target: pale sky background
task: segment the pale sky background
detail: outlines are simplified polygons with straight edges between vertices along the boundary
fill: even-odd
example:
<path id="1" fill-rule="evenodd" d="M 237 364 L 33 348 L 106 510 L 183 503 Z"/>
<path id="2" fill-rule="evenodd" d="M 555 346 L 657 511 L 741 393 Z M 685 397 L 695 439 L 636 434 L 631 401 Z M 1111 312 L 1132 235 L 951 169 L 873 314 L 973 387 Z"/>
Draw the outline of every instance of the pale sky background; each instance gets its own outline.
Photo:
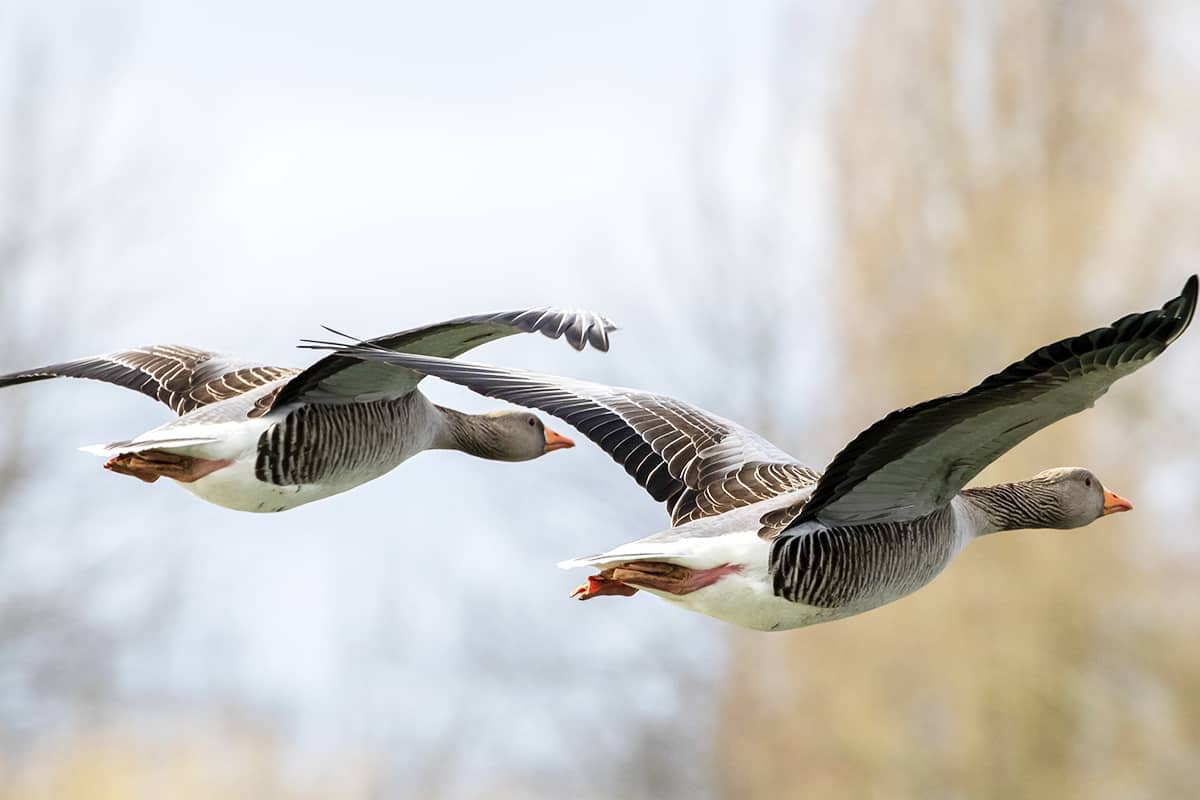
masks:
<path id="1" fill-rule="evenodd" d="M 701 362 L 694 372 L 657 366 L 679 343 L 669 282 L 653 276 L 663 234 L 680 237 L 691 147 L 702 136 L 754 137 L 767 53 L 781 4 L 679 3 L 470 3 L 117 3 L 57 17 L 62 43 L 89 42 L 120 68 L 113 125 L 97 135 L 123 160 L 130 141 L 143 143 L 128 169 L 128 204 L 89 256 L 75 306 L 62 309 L 61 339 L 40 347 L 39 358 L 54 360 L 153 342 L 189 343 L 271 363 L 306 364 L 294 344 L 324 323 L 366 337 L 472 312 L 548 304 L 593 307 L 622 324 L 610 355 L 580 354 L 536 336 L 511 339 L 471 354 L 473 358 L 670 391 L 737 417 L 736 402 Z M 161 632 L 134 638 L 123 661 L 130 697 L 160 696 L 167 705 L 218 696 L 279 718 L 305 753 L 390 748 L 399 771 L 419 767 L 426 746 L 471 720 L 462 780 L 487 782 L 495 772 L 601 762 L 623 746 L 618 728 L 580 752 L 562 723 L 621 706 L 629 716 L 686 720 L 702 743 L 707 710 L 688 692 L 719 677 L 726 633 L 718 623 L 650 602 L 579 605 L 566 596 L 584 575 L 554 569 L 555 560 L 608 547 L 667 526 L 663 511 L 591 445 L 516 467 L 430 453 L 351 493 L 278 516 L 241 515 L 202 503 L 173 486 L 117 480 L 74 446 L 137 434 L 170 416 L 143 397 L 106 386 L 64 381 L 32 388 L 55 479 L 35 482 L 14 514 L 16 527 L 50 525 L 61 514 L 68 529 L 42 552 L 26 551 L 25 574 L 64 581 L 63 545 L 109 565 L 123 578 L 96 612 L 118 619 L 170 598 Z M 803 9 L 797 19 L 812 27 L 811 70 L 825 70 L 843 18 Z M 799 137 L 813 164 L 811 250 L 820 248 L 820 134 Z M 427 386 L 434 399 L 476 411 L 497 405 L 455 387 Z M 60 289 L 50 273 L 30 291 L 33 306 Z M 637 367 L 618 361 L 621 352 L 641 354 Z"/>
<path id="2" fill-rule="evenodd" d="M 672 304 L 671 279 L 658 271 L 663 238 L 687 240 L 688 169 L 695 143 L 712 135 L 734 203 L 753 208 L 759 166 L 746 158 L 763 126 L 764 90 L 776 25 L 800 27 L 804 52 L 789 53 L 812 101 L 790 146 L 804 178 L 788 206 L 796 218 L 795 273 L 777 276 L 781 290 L 821 279 L 830 257 L 824 105 L 836 81 L 836 59 L 858 4 L 718 2 L 482 3 L 110 2 L 78 15 L 72 3 L 28 1 L 14 13 L 38 20 L 46 8 L 62 46 L 88 41 L 120 67 L 113 126 L 96 133 L 120 161 L 131 142 L 142 142 L 128 172 L 128 202 L 88 257 L 72 303 L 57 310 L 62 336 L 38 347 L 47 362 L 153 342 L 184 342 L 270 363 L 304 365 L 310 357 L 293 345 L 325 324 L 367 337 L 469 313 L 547 304 L 589 307 L 621 324 L 610 354 L 577 353 L 540 337 L 515 337 L 471 353 L 468 358 L 660 390 L 738 419 L 753 406 L 709 359 L 681 367 L 672 360 L 692 320 Z M 570 769 L 578 782 L 623 745 L 619 727 L 584 745 L 563 731 L 563 720 L 589 719 L 617 707 L 638 718 L 687 719 L 700 758 L 717 700 L 696 689 L 716 684 L 728 636 L 721 624 L 647 599 L 576 604 L 566 596 L 584 575 L 554 569 L 558 559 L 605 548 L 667 526 L 664 512 L 589 443 L 521 466 L 485 463 L 452 454 L 426 454 L 354 492 L 279 515 L 243 515 L 208 505 L 172 486 L 115 478 L 75 446 L 127 437 L 166 421 L 169 412 L 132 392 L 65 380 L 20 390 L 40 405 L 37 438 L 53 454 L 10 518 L 13 528 L 64 527 L 12 568 L 51 584 L 64 578 L 64 551 L 111 566 L 123 578 L 95 612 L 118 619 L 163 602 L 165 624 L 126 646 L 123 677 L 131 698 L 159 697 L 166 706 L 223 697 L 277 719 L 305 754 L 388 748 L 397 770 L 418 769 L 426 747 L 471 721 L 463 781 L 485 783 L 501 771 Z M 1182 3 L 1162 19 L 1160 68 L 1197 71 L 1195 10 Z M 796 364 L 819 370 L 820 310 L 798 305 L 796 319 L 809 321 Z M 432 381 L 422 387 L 438 401 L 473 411 L 498 405 Z M 796 454 L 820 467 L 852 431 L 830 431 Z M 48 272 L 45 285 L 28 286 L 31 307 L 43 308 L 56 284 Z"/>

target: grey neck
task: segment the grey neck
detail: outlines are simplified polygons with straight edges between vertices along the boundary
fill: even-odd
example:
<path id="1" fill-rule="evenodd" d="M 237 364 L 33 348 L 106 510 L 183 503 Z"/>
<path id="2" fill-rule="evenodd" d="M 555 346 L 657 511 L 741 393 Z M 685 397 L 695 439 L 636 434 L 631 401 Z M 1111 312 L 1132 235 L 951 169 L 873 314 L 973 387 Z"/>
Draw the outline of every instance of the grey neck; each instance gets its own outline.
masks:
<path id="1" fill-rule="evenodd" d="M 1029 480 L 961 490 L 960 495 L 970 508 L 976 520 L 977 536 L 1002 531 L 1059 527 L 1056 518 L 1060 498 L 1042 481 Z"/>
<path id="2" fill-rule="evenodd" d="M 477 457 L 496 460 L 503 457 L 503 438 L 489 418 L 483 415 L 471 415 L 446 407 L 434 406 L 440 413 L 442 422 L 441 429 L 432 446 L 433 449 L 449 449 L 458 450 Z"/>

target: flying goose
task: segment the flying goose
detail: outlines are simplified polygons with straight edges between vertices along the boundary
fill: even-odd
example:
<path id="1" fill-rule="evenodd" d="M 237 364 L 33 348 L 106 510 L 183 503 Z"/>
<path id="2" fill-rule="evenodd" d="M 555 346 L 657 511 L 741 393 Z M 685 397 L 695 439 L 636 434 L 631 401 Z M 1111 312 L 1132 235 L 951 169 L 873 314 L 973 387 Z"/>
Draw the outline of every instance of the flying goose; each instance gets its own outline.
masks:
<path id="1" fill-rule="evenodd" d="M 455 449 L 485 459 L 525 461 L 574 443 L 548 428 L 532 413 L 512 410 L 472 415 L 432 404 L 416 387 L 425 375 L 410 370 L 336 354 L 327 355 L 305 369 L 269 366 L 231 360 L 215 353 L 186 346 L 156 345 L 66 362 L 0 376 L 0 387 L 59 377 L 90 378 L 139 391 L 168 405 L 180 417 L 130 440 L 81 448 L 108 457 L 105 468 L 150 482 L 166 476 L 203 499 L 231 509 L 254 512 L 279 512 L 339 493 L 381 476 L 423 449 Z M 544 308 L 463 317 L 368 340 L 372 348 L 453 357 L 486 342 L 522 332 L 540 332 L 551 338 L 563 338 L 578 351 L 588 344 L 607 352 L 611 321 L 590 312 Z"/>
<path id="2" fill-rule="evenodd" d="M 743 427 L 676 399 L 647 392 L 470 363 L 382 351 L 368 343 L 341 352 L 413 369 L 463 385 L 479 393 L 550 412 L 574 426 L 611 455 L 655 500 L 665 502 L 674 527 L 600 554 L 561 562 L 563 568 L 586 566 L 600 570 L 572 594 L 580 599 L 648 591 L 682 607 L 759 631 L 789 629 L 857 614 L 898 599 L 929 583 L 973 538 L 999 531 L 1036 528 L 1072 529 L 1133 507 L 1085 468 L 1053 468 L 1020 482 L 968 489 L 964 486 L 991 462 L 1036 431 L 1091 406 L 1119 378 L 1149 363 L 1188 327 L 1197 305 L 1197 277 L 1190 277 L 1179 295 L 1157 310 L 1125 316 L 1110 325 L 1042 347 L 969 390 L 894 411 L 856 436 L 820 474 Z"/>

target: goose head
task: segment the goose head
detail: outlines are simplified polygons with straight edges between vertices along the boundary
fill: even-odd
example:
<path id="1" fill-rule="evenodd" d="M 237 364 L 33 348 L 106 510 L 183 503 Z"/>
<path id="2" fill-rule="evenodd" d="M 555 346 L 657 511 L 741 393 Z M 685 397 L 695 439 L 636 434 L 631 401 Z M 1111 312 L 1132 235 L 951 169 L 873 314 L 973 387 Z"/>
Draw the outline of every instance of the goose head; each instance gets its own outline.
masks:
<path id="1" fill-rule="evenodd" d="M 500 460 L 513 462 L 531 460 L 553 451 L 574 446 L 572 440 L 554 431 L 545 425 L 539 417 L 526 411 L 503 410 L 484 414 L 483 418 L 493 435 L 494 451 L 490 457 Z"/>
<path id="2" fill-rule="evenodd" d="M 1038 488 L 1039 514 L 1045 528 L 1070 529 L 1086 526 L 1102 516 L 1131 510 L 1133 506 L 1129 501 L 1104 488 L 1100 480 L 1089 469 L 1078 467 L 1060 467 L 1043 471 L 1032 478 L 1028 483 Z"/>

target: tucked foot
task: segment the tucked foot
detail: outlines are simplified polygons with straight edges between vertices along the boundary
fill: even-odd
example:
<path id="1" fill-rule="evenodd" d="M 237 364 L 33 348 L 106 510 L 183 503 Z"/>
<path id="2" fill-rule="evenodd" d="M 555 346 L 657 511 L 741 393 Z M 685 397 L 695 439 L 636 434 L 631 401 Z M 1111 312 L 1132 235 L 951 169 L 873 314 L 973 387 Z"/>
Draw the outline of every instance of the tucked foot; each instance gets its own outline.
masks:
<path id="1" fill-rule="evenodd" d="M 667 562 L 637 561 L 616 566 L 606 574 L 612 580 L 677 595 L 685 595 L 711 585 L 727 576 L 741 572 L 741 566 L 728 564 L 706 569 L 695 569 Z"/>
<path id="2" fill-rule="evenodd" d="M 161 451 L 149 450 L 136 453 L 125 453 L 114 457 L 104 464 L 105 468 L 120 474 L 130 475 L 151 484 L 162 476 L 178 481 L 188 483 L 198 480 L 232 463 L 230 460 L 220 460 L 206 459 Z"/>
<path id="3" fill-rule="evenodd" d="M 122 454 L 111 459 L 104 464 L 104 468 L 119 474 L 130 475 L 148 483 L 152 483 L 158 480 L 159 474 L 142 469 L 130 463 L 129 454 Z"/>
<path id="4" fill-rule="evenodd" d="M 637 588 L 625 585 L 606 576 L 608 572 L 589 576 L 586 583 L 578 587 L 571 593 L 570 597 L 581 600 L 587 600 L 597 596 L 607 595 L 624 596 L 631 596 L 638 592 Z"/>

